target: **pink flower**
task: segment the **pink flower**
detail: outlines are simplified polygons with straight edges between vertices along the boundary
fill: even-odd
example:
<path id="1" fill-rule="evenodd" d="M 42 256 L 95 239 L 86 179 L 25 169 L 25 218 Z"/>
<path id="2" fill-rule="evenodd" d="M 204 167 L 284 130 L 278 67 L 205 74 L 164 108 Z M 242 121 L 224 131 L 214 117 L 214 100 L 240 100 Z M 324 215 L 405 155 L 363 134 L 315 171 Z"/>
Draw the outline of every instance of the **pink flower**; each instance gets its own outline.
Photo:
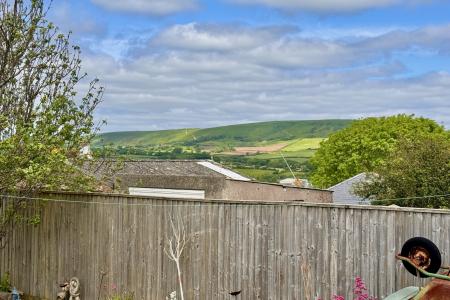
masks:
<path id="1" fill-rule="evenodd" d="M 356 277 L 355 280 L 354 285 L 353 292 L 356 297 L 354 300 L 377 300 L 377 298 L 369 296 L 367 292 L 367 288 L 364 282 L 361 277 Z M 332 299 L 333 300 L 345 300 L 344 296 L 334 295 Z M 321 298 L 316 299 L 321 300 Z"/>
<path id="2" fill-rule="evenodd" d="M 367 292 L 367 288 L 364 282 L 360 277 L 356 277 L 353 291 L 355 296 L 357 296 L 355 300 L 376 300 L 376 298 L 372 297 L 371 298 Z"/>

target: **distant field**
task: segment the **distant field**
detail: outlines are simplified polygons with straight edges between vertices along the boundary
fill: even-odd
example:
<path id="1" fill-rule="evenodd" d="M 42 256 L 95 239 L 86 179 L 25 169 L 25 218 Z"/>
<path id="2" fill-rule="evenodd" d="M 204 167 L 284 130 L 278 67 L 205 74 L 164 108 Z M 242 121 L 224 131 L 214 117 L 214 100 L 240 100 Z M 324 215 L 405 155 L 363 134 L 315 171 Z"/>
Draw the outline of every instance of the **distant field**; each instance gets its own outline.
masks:
<path id="1" fill-rule="evenodd" d="M 234 151 L 228 158 L 234 157 L 230 161 L 227 157 L 227 153 L 221 153 L 220 156 L 224 163 L 238 172 L 249 177 L 260 181 L 271 182 L 279 182 L 281 179 L 293 177 L 288 167 L 290 166 L 297 178 L 308 178 L 310 171 L 309 159 L 314 155 L 324 138 L 306 138 L 293 140 L 289 143 L 271 145 L 264 147 L 249 147 L 239 148 L 242 154 L 239 156 L 240 151 Z M 259 149 L 260 153 L 256 154 L 251 150 Z M 264 149 L 271 151 L 267 153 L 261 153 Z"/>
<path id="2" fill-rule="evenodd" d="M 266 159 L 282 159 L 283 157 L 298 161 L 304 161 L 313 156 L 316 151 L 320 146 L 320 142 L 324 140 L 324 138 L 307 138 L 294 141 L 282 148 L 278 147 L 277 150 L 264 153 L 261 152 L 257 154 L 248 151 L 249 155 L 248 156 L 249 158 Z M 275 147 L 268 147 L 265 149 L 275 149 Z M 277 146 L 282 145 L 280 144 L 276 144 Z M 237 150 L 235 154 L 239 153 Z M 241 155 L 245 155 L 245 151 L 244 153 Z"/>
<path id="3" fill-rule="evenodd" d="M 94 142 L 92 146 L 93 149 L 106 145 L 112 146 L 113 154 L 130 159 L 208 159 L 212 158 L 216 161 L 249 177 L 266 182 L 277 182 L 281 179 L 292 176 L 289 170 L 289 166 L 298 178 L 308 178 L 312 167 L 309 160 L 320 146 L 320 142 L 324 140 L 331 134 L 349 125 L 351 120 L 313 120 L 309 121 L 278 121 L 235 125 L 204 129 L 186 129 L 155 131 L 114 132 L 100 135 Z"/>
<path id="4" fill-rule="evenodd" d="M 167 145 L 190 146 L 198 146 L 204 149 L 213 149 L 241 147 L 269 146 L 275 144 L 289 142 L 296 140 L 308 138 L 325 138 L 330 134 L 348 126 L 352 120 L 310 120 L 306 121 L 279 121 L 255 123 L 233 125 L 213 128 L 201 129 L 194 129 L 196 128 L 156 131 L 146 131 L 114 132 L 101 134 L 94 142 L 92 146 L 97 147 L 104 145 L 112 144 L 115 146 L 148 146 Z"/>
<path id="5" fill-rule="evenodd" d="M 292 152 L 304 150 L 314 149 L 318 149 L 320 146 L 320 142 L 321 142 L 326 139 L 322 138 L 304 138 L 306 139 L 301 139 L 294 142 L 288 145 L 281 150 L 284 152 Z"/>
<path id="6" fill-rule="evenodd" d="M 250 155 L 248 156 L 249 158 L 268 159 L 282 159 L 283 155 L 286 158 L 292 158 L 303 160 L 307 159 L 313 156 L 316 151 L 317 150 L 299 150 L 301 151 L 296 151 L 286 152 L 282 151 L 282 155 L 280 152 L 268 153 L 254 155 Z"/>
<path id="7" fill-rule="evenodd" d="M 279 144 L 274 144 L 266 146 L 262 146 L 244 147 L 235 147 L 235 150 L 231 152 L 225 152 L 222 154 L 235 155 L 247 155 L 251 154 L 268 153 L 279 151 L 284 148 L 289 144 L 287 143 L 277 143 Z"/>

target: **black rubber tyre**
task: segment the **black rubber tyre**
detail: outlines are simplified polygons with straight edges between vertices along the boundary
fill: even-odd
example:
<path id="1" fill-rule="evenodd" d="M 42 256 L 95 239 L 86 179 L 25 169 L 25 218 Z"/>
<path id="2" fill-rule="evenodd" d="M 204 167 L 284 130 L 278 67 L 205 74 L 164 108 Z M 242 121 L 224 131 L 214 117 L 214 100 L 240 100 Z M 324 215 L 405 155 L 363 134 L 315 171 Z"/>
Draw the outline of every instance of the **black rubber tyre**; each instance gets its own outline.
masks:
<path id="1" fill-rule="evenodd" d="M 437 273 L 441 266 L 441 254 L 437 246 L 431 241 L 423 237 L 415 237 L 406 241 L 403 246 L 400 255 L 412 259 L 412 256 L 419 251 L 427 254 L 428 258 L 426 265 L 423 269 L 428 272 L 433 273 Z M 417 270 L 407 262 L 402 261 L 403 265 L 409 272 L 415 276 L 428 277 Z"/>

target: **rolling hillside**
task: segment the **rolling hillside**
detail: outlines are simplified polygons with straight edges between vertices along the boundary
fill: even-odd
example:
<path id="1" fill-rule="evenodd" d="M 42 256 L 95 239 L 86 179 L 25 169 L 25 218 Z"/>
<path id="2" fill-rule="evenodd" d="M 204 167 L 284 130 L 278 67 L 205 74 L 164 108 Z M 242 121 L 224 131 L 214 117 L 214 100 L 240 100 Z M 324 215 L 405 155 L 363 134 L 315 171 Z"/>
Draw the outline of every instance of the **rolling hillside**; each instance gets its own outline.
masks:
<path id="1" fill-rule="evenodd" d="M 346 127 L 352 120 L 312 120 L 310 121 L 277 121 L 234 125 L 203 129 L 188 129 L 153 131 L 141 131 L 119 132 L 105 133 L 100 135 L 94 143 L 93 147 L 100 146 L 103 144 L 112 144 L 115 146 L 152 146 L 161 145 L 184 146 L 199 146 L 202 148 L 213 148 L 226 146 L 230 147 L 239 146 L 260 146 L 273 144 L 279 142 L 287 142 L 300 139 L 309 138 L 325 138 L 331 133 Z"/>
<path id="2" fill-rule="evenodd" d="M 332 133 L 349 125 L 352 120 L 314 120 L 310 121 L 278 121 L 235 125 L 203 129 L 183 129 L 175 130 L 119 132 L 105 133 L 99 136 L 92 146 L 93 150 L 104 145 L 110 145 L 114 150 L 113 155 L 123 156 L 132 159 L 212 159 L 247 176 L 261 181 L 276 182 L 283 178 L 292 177 L 291 170 L 298 178 L 308 178 L 311 171 L 310 158 L 318 149 L 321 141 L 325 139 Z"/>

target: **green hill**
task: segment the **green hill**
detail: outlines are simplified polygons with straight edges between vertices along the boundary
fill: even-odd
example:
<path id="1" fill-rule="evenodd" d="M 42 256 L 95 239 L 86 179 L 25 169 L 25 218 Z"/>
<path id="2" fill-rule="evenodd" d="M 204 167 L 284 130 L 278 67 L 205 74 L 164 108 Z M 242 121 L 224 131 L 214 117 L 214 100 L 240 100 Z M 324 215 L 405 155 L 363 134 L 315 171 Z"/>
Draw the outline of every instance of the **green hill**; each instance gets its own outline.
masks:
<path id="1" fill-rule="evenodd" d="M 100 134 L 94 141 L 94 147 L 96 146 L 112 144 L 116 146 L 135 146 L 139 145 L 144 146 L 151 146 L 165 144 L 174 144 L 179 143 L 187 138 L 187 137 L 192 136 L 193 133 L 198 131 L 198 129 L 176 129 L 174 130 L 148 131 L 135 131 L 113 132 Z"/>
<path id="2" fill-rule="evenodd" d="M 312 120 L 310 121 L 277 121 L 234 125 L 203 129 L 183 129 L 173 130 L 114 132 L 101 134 L 93 143 L 92 148 L 96 150 L 103 145 L 112 145 L 113 154 L 131 159 L 212 159 L 245 175 L 261 181 L 276 182 L 281 179 L 292 176 L 291 169 L 298 178 L 308 178 L 311 170 L 309 159 L 320 146 L 320 142 L 332 133 L 349 125 L 352 120 Z M 287 160 L 290 167 L 289 169 L 285 160 Z"/>
<path id="3" fill-rule="evenodd" d="M 155 131 L 142 131 L 114 132 L 101 134 L 94 142 L 93 147 L 100 146 L 106 144 L 112 144 L 116 146 L 155 146 L 159 145 L 176 146 L 199 146 L 203 148 L 207 148 L 245 146 L 269 145 L 277 142 L 290 141 L 297 139 L 310 138 L 325 138 L 331 133 L 348 126 L 351 120 L 309 120 L 307 121 L 277 121 L 234 125 L 203 129 L 186 129 Z"/>

